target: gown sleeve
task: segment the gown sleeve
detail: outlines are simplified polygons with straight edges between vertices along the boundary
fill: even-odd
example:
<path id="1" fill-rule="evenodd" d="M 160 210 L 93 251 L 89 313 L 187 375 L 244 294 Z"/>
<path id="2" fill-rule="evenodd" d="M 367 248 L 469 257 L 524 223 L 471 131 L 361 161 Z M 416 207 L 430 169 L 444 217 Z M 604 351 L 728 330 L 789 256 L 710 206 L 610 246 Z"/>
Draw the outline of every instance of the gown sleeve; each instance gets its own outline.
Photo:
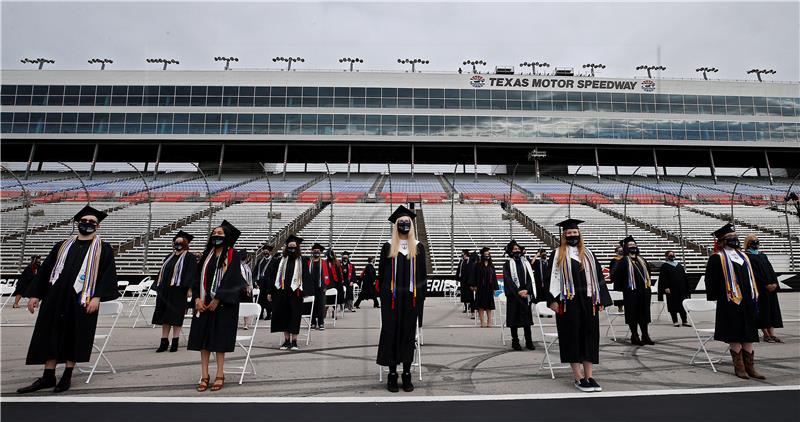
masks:
<path id="1" fill-rule="evenodd" d="M 503 277 L 504 293 L 507 299 L 511 299 L 518 294 L 518 290 L 516 286 L 513 282 L 513 279 L 510 273 L 510 269 L 511 261 L 509 260 L 503 264 Z"/>
<path id="2" fill-rule="evenodd" d="M 670 288 L 670 282 L 671 276 L 667 274 L 669 264 L 665 263 L 660 266 L 657 282 L 658 288 L 657 290 L 659 295 L 665 294 L 665 289 Z"/>
<path id="3" fill-rule="evenodd" d="M 54 267 L 57 257 L 58 251 L 64 241 L 55 244 L 45 259 L 37 272 L 37 273 L 27 290 L 24 296 L 31 298 L 36 298 L 41 299 L 45 298 L 50 286 L 49 279 Z"/>
<path id="4" fill-rule="evenodd" d="M 426 254 L 424 245 L 421 242 L 417 244 L 417 257 L 416 261 L 417 281 L 417 292 L 418 300 L 424 301 L 427 295 L 427 271 Z"/>
<path id="5" fill-rule="evenodd" d="M 183 280 L 181 280 L 181 286 L 184 288 L 192 288 L 196 284 L 199 277 L 198 270 L 198 265 L 193 255 L 188 255 L 184 258 L 183 267 L 183 275 L 182 273 Z"/>
<path id="6" fill-rule="evenodd" d="M 378 281 L 376 282 L 377 292 L 379 292 L 389 287 L 384 285 L 384 275 L 390 272 L 390 265 L 391 265 L 389 257 L 390 245 L 389 243 L 384 243 L 381 250 L 378 263 L 377 272 L 376 277 L 377 275 Z"/>
<path id="7" fill-rule="evenodd" d="M 721 261 L 719 255 L 715 254 L 708 258 L 705 274 L 706 294 L 708 301 L 717 301 L 721 286 L 720 282 L 722 278 L 722 274 Z"/>
<path id="8" fill-rule="evenodd" d="M 306 257 L 301 258 L 302 267 L 302 271 L 303 297 L 314 296 L 316 292 L 316 284 L 313 279 L 311 273 L 309 269 L 309 265 L 310 259 Z M 320 259 L 320 265 L 325 265 L 324 261 Z"/>
<path id="9" fill-rule="evenodd" d="M 623 258 L 618 261 L 614 266 L 612 271 L 610 275 L 614 290 L 619 291 L 623 291 L 627 289 L 628 279 L 627 281 L 628 273 L 628 259 Z"/>
<path id="10" fill-rule="evenodd" d="M 109 243 L 101 242 L 101 254 L 99 263 L 98 274 L 96 281 L 93 297 L 100 298 L 101 302 L 110 301 L 116 299 L 120 296 L 117 281 L 116 267 L 113 249 Z"/>

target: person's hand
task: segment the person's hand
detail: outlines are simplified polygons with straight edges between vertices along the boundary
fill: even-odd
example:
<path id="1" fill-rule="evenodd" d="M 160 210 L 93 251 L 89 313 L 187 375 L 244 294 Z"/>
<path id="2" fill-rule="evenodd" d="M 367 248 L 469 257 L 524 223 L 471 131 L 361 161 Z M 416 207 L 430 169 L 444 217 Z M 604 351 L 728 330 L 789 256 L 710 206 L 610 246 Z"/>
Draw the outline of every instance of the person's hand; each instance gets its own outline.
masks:
<path id="1" fill-rule="evenodd" d="M 604 306 L 603 305 L 599 305 L 598 310 L 600 312 L 602 312 L 604 310 Z"/>
<path id="2" fill-rule="evenodd" d="M 527 297 L 528 292 L 526 291 L 528 290 L 521 290 L 518 292 L 519 296 L 524 298 Z"/>
<path id="3" fill-rule="evenodd" d="M 668 295 L 672 293 L 671 292 L 669 288 L 667 288 L 663 291 Z"/>
<path id="4" fill-rule="evenodd" d="M 27 304 L 27 310 L 32 314 L 34 313 L 36 308 L 37 308 L 40 301 L 38 298 L 30 298 Z"/>
<path id="5" fill-rule="evenodd" d="M 206 309 L 206 307 L 203 301 L 204 300 L 198 299 L 195 300 L 195 309 L 197 313 L 201 313 L 205 311 Z"/>
<path id="6" fill-rule="evenodd" d="M 477 289 L 476 287 L 470 287 L 471 291 L 475 292 Z"/>
<path id="7" fill-rule="evenodd" d="M 93 297 L 86 306 L 86 313 L 88 314 L 92 314 L 96 312 L 98 310 L 100 302 L 100 298 L 96 297 Z"/>
<path id="8" fill-rule="evenodd" d="M 777 291 L 778 285 L 774 283 L 773 284 L 769 284 L 766 286 L 768 291 L 770 292 L 774 292 L 776 289 Z"/>
<path id="9" fill-rule="evenodd" d="M 272 300 L 272 296 L 271 294 L 267 294 L 267 299 L 270 303 Z"/>
<path id="10" fill-rule="evenodd" d="M 188 291 L 187 289 L 187 293 L 186 297 L 188 298 L 191 298 L 193 294 L 191 289 L 189 289 Z"/>
<path id="11" fill-rule="evenodd" d="M 219 300 L 215 298 L 215 299 L 212 300 L 207 309 L 212 312 L 216 310 L 219 305 Z"/>
<path id="12" fill-rule="evenodd" d="M 559 308 L 559 304 L 556 302 L 554 302 L 549 305 L 549 307 L 550 309 L 555 312 L 558 312 Z"/>

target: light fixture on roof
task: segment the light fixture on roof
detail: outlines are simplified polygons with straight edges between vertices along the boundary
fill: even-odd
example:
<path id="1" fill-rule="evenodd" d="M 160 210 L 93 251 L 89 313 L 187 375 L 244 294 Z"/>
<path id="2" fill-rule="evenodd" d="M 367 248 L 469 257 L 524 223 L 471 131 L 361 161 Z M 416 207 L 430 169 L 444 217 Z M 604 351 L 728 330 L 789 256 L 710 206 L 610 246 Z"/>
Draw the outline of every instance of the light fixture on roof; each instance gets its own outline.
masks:
<path id="1" fill-rule="evenodd" d="M 363 59 L 359 58 L 352 58 L 346 57 L 348 58 L 343 58 L 339 59 L 340 64 L 341 63 L 345 63 L 345 62 L 349 63 L 349 71 L 352 72 L 354 71 L 354 63 L 363 63 L 364 61 Z"/>
<path id="2" fill-rule="evenodd" d="M 594 77 L 595 75 L 595 69 L 605 69 L 607 65 L 595 63 L 588 63 L 581 66 L 584 68 L 589 68 L 591 72 L 591 76 Z"/>
<path id="3" fill-rule="evenodd" d="M 540 62 L 536 61 L 528 62 L 519 63 L 521 67 L 531 67 L 532 70 L 531 75 L 536 75 L 536 66 L 543 67 L 550 67 L 550 64 L 545 62 Z"/>
<path id="4" fill-rule="evenodd" d="M 42 70 L 45 63 L 51 64 L 55 63 L 55 61 L 51 59 L 41 58 L 32 59 L 28 58 L 25 58 L 19 61 L 22 63 L 38 64 L 38 70 Z"/>
<path id="5" fill-rule="evenodd" d="M 401 64 L 411 64 L 411 72 L 415 74 L 415 65 L 418 64 L 429 64 L 429 60 L 419 59 L 420 58 L 416 58 L 414 59 L 397 59 L 397 62 Z"/>
<path id="6" fill-rule="evenodd" d="M 472 67 L 472 72 L 473 74 L 477 73 L 476 66 L 477 65 L 482 65 L 484 66 L 488 64 L 483 60 L 465 60 L 464 62 L 463 60 L 463 65 L 471 65 Z"/>
<path id="7" fill-rule="evenodd" d="M 656 66 L 648 65 L 640 65 L 636 67 L 636 70 L 646 70 L 647 72 L 648 78 L 652 78 L 651 71 L 653 70 L 657 70 L 661 71 L 666 70 L 666 67 L 661 65 Z"/>
<path id="8" fill-rule="evenodd" d="M 305 61 L 305 59 L 300 57 L 284 57 L 280 56 L 272 59 L 273 62 L 284 62 L 288 63 L 287 70 L 288 71 L 290 71 L 293 62 L 301 62 L 301 63 Z"/>
<path id="9" fill-rule="evenodd" d="M 236 62 L 240 61 L 238 57 L 232 57 L 218 56 L 213 58 L 215 59 L 214 60 L 218 62 L 219 61 L 225 61 L 225 65 L 224 70 L 230 70 L 230 63 L 231 61 Z"/>
<path id="10" fill-rule="evenodd" d="M 761 76 L 763 74 L 773 74 L 777 73 L 775 70 L 771 69 L 758 69 L 754 68 L 746 72 L 748 74 L 756 74 L 757 78 L 759 82 L 763 82 Z"/>
<path id="11" fill-rule="evenodd" d="M 162 70 L 166 70 L 168 65 L 171 64 L 179 64 L 179 61 L 174 59 L 156 58 L 145 59 L 147 63 L 159 63 L 163 64 L 163 66 Z"/>
<path id="12" fill-rule="evenodd" d="M 695 70 L 697 72 L 702 72 L 704 79 L 704 80 L 708 80 L 707 73 L 715 73 L 719 71 L 719 69 L 711 67 L 700 67 Z"/>
<path id="13" fill-rule="evenodd" d="M 98 63 L 102 64 L 100 70 L 105 70 L 106 63 L 107 64 L 112 64 L 114 60 L 108 59 L 93 58 L 88 60 L 89 65 L 90 64 L 94 64 Z"/>

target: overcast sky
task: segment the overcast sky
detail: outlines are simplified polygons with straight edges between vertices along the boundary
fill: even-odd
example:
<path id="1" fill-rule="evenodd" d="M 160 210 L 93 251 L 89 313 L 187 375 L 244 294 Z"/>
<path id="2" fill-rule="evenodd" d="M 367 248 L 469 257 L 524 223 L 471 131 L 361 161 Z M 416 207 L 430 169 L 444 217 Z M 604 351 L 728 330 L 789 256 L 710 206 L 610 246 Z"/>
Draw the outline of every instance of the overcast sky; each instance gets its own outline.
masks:
<path id="1" fill-rule="evenodd" d="M 176 69 L 195 70 L 222 69 L 212 58 L 220 54 L 240 57 L 236 68 L 277 68 L 270 58 L 289 55 L 305 57 L 306 62 L 297 66 L 303 69 L 337 69 L 339 57 L 364 57 L 363 69 L 404 70 L 395 59 L 420 57 L 431 61 L 423 70 L 455 71 L 465 59 L 485 59 L 491 67 L 535 60 L 576 68 L 591 61 L 609 66 L 597 75 L 627 77 L 642 73 L 633 69 L 640 64 L 662 64 L 668 67 L 663 77 L 696 77 L 695 68 L 704 65 L 720 68 L 717 78 L 748 79 L 745 71 L 754 67 L 775 69 L 778 73 L 770 79 L 800 81 L 800 2 L 630 2 L 610 3 L 594 2 L 524 3 L 470 2 L 466 3 L 334 2 L 273 3 L 269 2 L 68 2 L 2 1 L 2 69 L 32 68 L 19 62 L 22 57 L 45 57 L 57 60 L 52 69 L 90 69 L 88 57 L 113 58 L 112 69 L 139 69 L 158 68 L 143 61 L 149 57 L 167 57 L 181 60 Z"/>

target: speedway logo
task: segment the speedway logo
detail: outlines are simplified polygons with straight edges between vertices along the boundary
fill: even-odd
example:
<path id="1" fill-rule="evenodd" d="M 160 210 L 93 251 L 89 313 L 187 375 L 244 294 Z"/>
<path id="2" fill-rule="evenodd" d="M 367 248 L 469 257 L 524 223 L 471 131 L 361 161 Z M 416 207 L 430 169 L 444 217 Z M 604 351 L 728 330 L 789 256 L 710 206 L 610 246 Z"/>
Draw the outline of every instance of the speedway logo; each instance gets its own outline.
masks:
<path id="1" fill-rule="evenodd" d="M 475 88 L 480 88 L 484 86 L 485 84 L 485 79 L 483 76 L 479 75 L 473 75 L 470 79 L 470 85 Z"/>

